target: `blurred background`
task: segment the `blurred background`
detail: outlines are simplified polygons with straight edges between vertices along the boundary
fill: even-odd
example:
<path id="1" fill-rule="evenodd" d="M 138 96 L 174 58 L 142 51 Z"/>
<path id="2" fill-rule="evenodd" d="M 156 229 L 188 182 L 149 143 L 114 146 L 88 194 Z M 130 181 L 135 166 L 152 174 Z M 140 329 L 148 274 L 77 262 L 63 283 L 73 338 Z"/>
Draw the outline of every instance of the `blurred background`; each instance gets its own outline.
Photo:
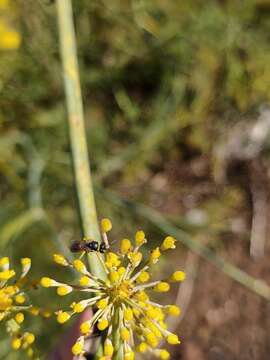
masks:
<path id="1" fill-rule="evenodd" d="M 269 222 L 270 86 L 270 0 L 125 0 L 77 0 L 73 2 L 87 135 L 99 217 L 110 217 L 114 225 L 111 238 L 132 237 L 137 229 L 143 228 L 152 246 L 158 244 L 170 228 L 179 233 L 178 250 L 162 261 L 158 271 L 165 274 L 176 268 L 187 269 L 187 281 L 179 289 L 173 288 L 170 301 L 179 303 L 183 310 L 180 321 L 170 323 L 182 339 L 182 345 L 172 349 L 172 359 L 193 360 L 228 360 L 269 359 L 270 343 L 270 307 L 266 300 L 233 279 L 238 273 L 231 263 L 255 278 L 270 282 Z M 73 274 L 62 273 L 51 261 L 52 253 L 60 250 L 69 256 L 68 247 L 71 241 L 81 236 L 68 136 L 57 27 L 57 16 L 54 2 L 47 0 L 0 0 L 0 254 L 12 256 L 17 264 L 22 256 L 33 257 L 33 280 L 44 274 L 65 277 Z M 39 350 L 53 348 L 66 328 L 56 324 L 54 319 L 38 319 L 28 325 L 37 334 Z M 57 307 L 58 299 L 53 291 L 33 290 L 33 297 L 39 305 Z M 16 360 L 24 356 L 10 350 L 3 328 L 0 327 L 0 359 Z M 219 255 L 226 261 L 218 268 L 212 265 Z M 191 251 L 195 246 L 204 258 Z"/>

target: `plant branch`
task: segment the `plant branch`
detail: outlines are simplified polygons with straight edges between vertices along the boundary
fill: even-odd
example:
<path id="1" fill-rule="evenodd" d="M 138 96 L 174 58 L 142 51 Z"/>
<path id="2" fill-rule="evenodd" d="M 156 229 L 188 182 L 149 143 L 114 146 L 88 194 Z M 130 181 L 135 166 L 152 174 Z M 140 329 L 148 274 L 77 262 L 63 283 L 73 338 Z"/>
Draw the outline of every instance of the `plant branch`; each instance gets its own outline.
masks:
<path id="1" fill-rule="evenodd" d="M 95 203 L 92 182 L 88 154 L 84 120 L 82 99 L 79 76 L 75 34 L 71 0 L 57 0 L 58 20 L 60 44 L 65 87 L 66 99 L 68 114 L 68 119 L 71 148 L 75 177 L 76 187 L 79 205 L 82 228 L 84 236 L 100 241 L 100 236 Z M 97 276 L 104 276 L 104 273 L 96 254 L 93 253 L 89 255 L 90 268 Z"/>

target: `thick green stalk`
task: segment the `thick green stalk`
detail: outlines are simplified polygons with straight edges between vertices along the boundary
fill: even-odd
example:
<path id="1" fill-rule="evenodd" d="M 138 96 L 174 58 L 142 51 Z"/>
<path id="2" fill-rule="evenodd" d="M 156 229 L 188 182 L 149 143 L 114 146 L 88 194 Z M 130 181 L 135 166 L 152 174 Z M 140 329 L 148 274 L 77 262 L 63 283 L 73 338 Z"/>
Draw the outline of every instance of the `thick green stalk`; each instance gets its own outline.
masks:
<path id="1" fill-rule="evenodd" d="M 89 162 L 85 130 L 82 99 L 79 76 L 74 26 L 73 19 L 72 5 L 71 0 L 57 0 L 58 20 L 61 51 L 62 62 L 65 86 L 66 100 L 67 105 L 69 130 L 76 186 L 78 198 L 82 228 L 84 236 L 100 241 L 100 235 L 96 210 Z M 99 276 L 105 276 L 104 271 L 95 253 L 89 255 L 90 270 Z"/>

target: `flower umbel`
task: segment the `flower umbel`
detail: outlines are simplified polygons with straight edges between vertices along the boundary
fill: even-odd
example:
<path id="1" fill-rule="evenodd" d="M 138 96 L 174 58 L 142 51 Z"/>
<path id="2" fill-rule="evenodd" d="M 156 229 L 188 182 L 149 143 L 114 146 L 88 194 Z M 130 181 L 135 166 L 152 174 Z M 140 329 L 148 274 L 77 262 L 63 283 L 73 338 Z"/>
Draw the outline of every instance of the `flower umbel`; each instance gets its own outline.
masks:
<path id="1" fill-rule="evenodd" d="M 64 323 L 77 313 L 81 313 L 88 307 L 96 307 L 96 311 L 91 319 L 82 323 L 80 328 L 81 334 L 71 349 L 75 356 L 84 354 L 85 350 L 84 346 L 85 340 L 93 330 L 94 326 L 106 333 L 103 351 L 104 355 L 101 360 L 111 359 L 118 350 L 121 343 L 124 353 L 124 360 L 133 360 L 135 356 L 135 349 L 141 353 L 148 351 L 164 360 L 169 359 L 169 353 L 164 349 L 157 349 L 159 343 L 162 338 L 172 345 L 180 344 L 179 338 L 168 330 L 165 322 L 166 316 L 176 316 L 180 315 L 180 309 L 175 305 L 162 305 L 150 299 L 149 291 L 164 293 L 170 290 L 170 283 L 184 280 L 186 274 L 182 271 L 176 271 L 169 278 L 151 282 L 151 267 L 158 262 L 162 252 L 175 248 L 175 240 L 171 237 L 165 238 L 161 246 L 152 250 L 147 259 L 143 259 L 141 248 L 147 241 L 143 231 L 137 231 L 134 243 L 125 238 L 120 243 L 119 252 L 109 251 L 105 253 L 105 259 L 99 254 L 100 259 L 107 274 L 107 280 L 100 279 L 90 273 L 81 258 L 70 262 L 60 254 L 54 254 L 54 261 L 60 265 L 73 268 L 80 273 L 79 284 L 75 285 L 63 283 L 47 277 L 41 278 L 41 286 L 46 287 L 55 287 L 59 296 L 64 296 L 73 291 L 79 291 L 88 296 L 70 305 L 70 310 L 61 310 L 56 313 L 58 323 Z M 101 225 L 104 240 L 108 243 L 107 232 L 111 230 L 111 222 L 107 219 L 103 219 Z M 116 336 L 119 341 L 114 341 Z"/>
<path id="2" fill-rule="evenodd" d="M 34 352 L 32 346 L 35 340 L 35 335 L 29 332 L 23 332 L 21 328 L 24 321 L 26 311 L 30 313 L 35 309 L 29 303 L 24 289 L 26 281 L 26 276 L 31 267 L 31 260 L 28 258 L 22 258 L 21 261 L 22 271 L 20 277 L 14 281 L 15 275 L 16 275 L 14 270 L 10 268 L 10 262 L 8 257 L 2 257 L 0 260 L 0 322 L 5 322 L 6 329 L 11 337 L 11 345 L 14 350 L 24 349 L 29 357 L 34 357 Z"/>

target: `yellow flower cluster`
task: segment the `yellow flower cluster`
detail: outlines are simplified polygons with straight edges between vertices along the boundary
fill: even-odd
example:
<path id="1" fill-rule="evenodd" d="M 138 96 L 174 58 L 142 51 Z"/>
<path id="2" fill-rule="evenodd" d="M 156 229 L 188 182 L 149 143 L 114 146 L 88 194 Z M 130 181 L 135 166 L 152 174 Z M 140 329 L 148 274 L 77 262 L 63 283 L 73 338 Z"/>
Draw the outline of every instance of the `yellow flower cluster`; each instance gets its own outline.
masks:
<path id="1" fill-rule="evenodd" d="M 24 349 L 29 357 L 34 357 L 34 352 L 32 346 L 34 342 L 35 338 L 34 334 L 27 332 L 21 332 L 21 326 L 24 321 L 26 311 L 35 313 L 35 308 L 28 303 L 26 295 L 23 289 L 25 282 L 25 278 L 31 267 L 31 260 L 28 258 L 22 258 L 21 261 L 22 271 L 18 280 L 14 282 L 15 273 L 14 269 L 10 269 L 10 262 L 8 257 L 2 257 L 0 260 L 0 322 L 5 322 L 7 332 L 8 332 L 11 337 L 11 345 L 14 350 Z"/>
<path id="2" fill-rule="evenodd" d="M 80 329 L 81 334 L 71 349 L 75 357 L 85 353 L 85 339 L 92 333 L 94 326 L 106 333 L 103 354 L 100 360 L 108 360 L 119 351 L 123 351 L 123 360 L 133 360 L 135 356 L 134 349 L 143 354 L 148 351 L 163 360 L 169 359 L 169 352 L 164 349 L 158 349 L 159 342 L 164 338 L 171 345 L 181 344 L 178 336 L 169 331 L 165 322 L 167 315 L 176 316 L 180 315 L 180 309 L 175 305 L 162 305 L 150 299 L 149 290 L 159 293 L 164 293 L 170 290 L 171 283 L 184 281 L 185 277 L 184 271 L 176 271 L 168 278 L 156 281 L 151 281 L 151 267 L 158 262 L 162 252 L 175 248 L 175 239 L 170 236 L 166 237 L 160 246 L 150 251 L 149 255 L 145 260 L 141 248 L 147 241 L 143 231 L 137 231 L 133 244 L 128 238 L 120 241 L 119 251 L 115 252 L 110 250 L 105 253 L 105 258 L 100 257 L 107 274 L 107 280 L 102 280 L 89 272 L 81 257 L 70 263 L 62 254 L 54 254 L 54 260 L 57 264 L 75 269 L 80 275 L 77 285 L 66 284 L 47 277 L 41 278 L 41 285 L 46 288 L 55 287 L 59 296 L 64 296 L 74 291 L 79 291 L 85 295 L 83 299 L 70 305 L 70 310 L 61 310 L 56 313 L 58 323 L 65 323 L 75 314 L 83 312 L 87 307 L 95 307 L 96 311 L 91 319 L 82 323 Z M 101 225 L 104 241 L 108 242 L 107 233 L 112 227 L 109 219 L 103 219 Z"/>
<path id="3" fill-rule="evenodd" d="M 0 50 L 12 50 L 17 49 L 20 45 L 21 41 L 21 37 L 19 33 L 11 27 L 8 23 L 10 19 L 10 4 L 9 0 L 0 0 L 0 11 L 2 16 L 0 18 Z"/>

